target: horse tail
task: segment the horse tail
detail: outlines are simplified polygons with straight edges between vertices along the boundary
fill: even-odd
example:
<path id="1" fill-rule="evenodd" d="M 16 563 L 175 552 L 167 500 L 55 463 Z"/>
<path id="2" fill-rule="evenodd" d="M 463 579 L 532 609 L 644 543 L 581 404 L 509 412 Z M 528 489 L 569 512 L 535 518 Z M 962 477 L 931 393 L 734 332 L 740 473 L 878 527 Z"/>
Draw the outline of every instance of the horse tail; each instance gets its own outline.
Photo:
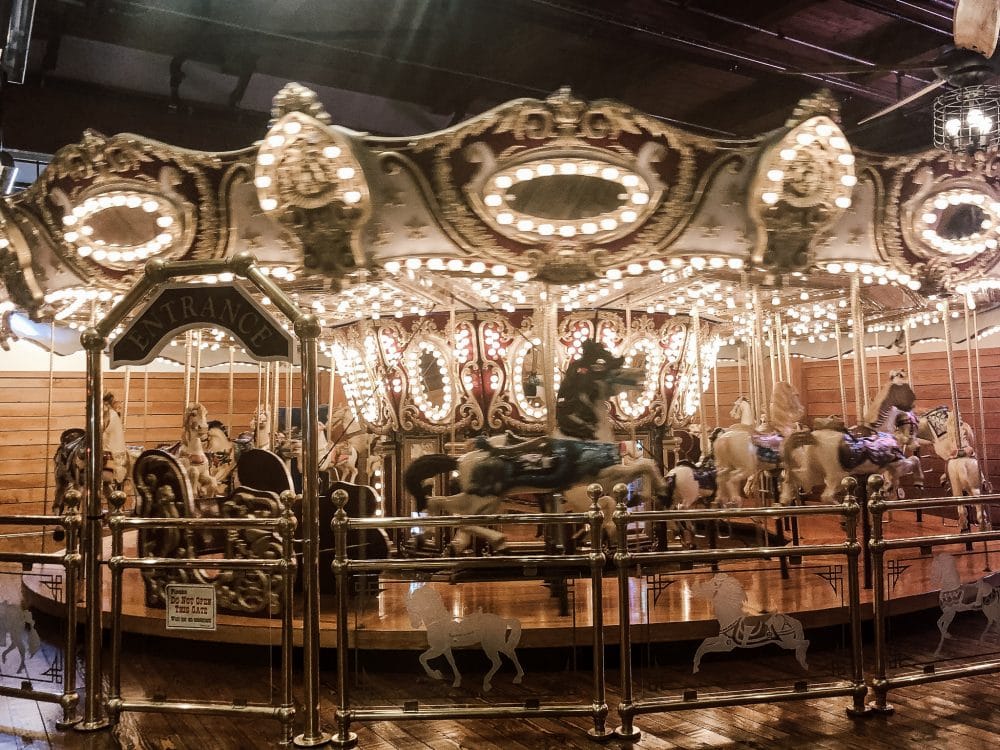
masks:
<path id="1" fill-rule="evenodd" d="M 665 477 L 665 486 L 663 494 L 659 496 L 663 498 L 663 507 L 667 508 L 671 508 L 676 504 L 675 495 L 677 480 L 677 467 L 668 472 Z"/>
<path id="2" fill-rule="evenodd" d="M 404 487 L 415 499 L 417 509 L 421 511 L 426 510 L 427 506 L 428 490 L 424 485 L 425 480 L 456 469 L 458 465 L 457 458 L 445 454 L 428 454 L 417 458 L 409 464 L 404 474 Z"/>
<path id="3" fill-rule="evenodd" d="M 520 640 L 522 628 L 520 620 L 516 618 L 504 619 L 509 632 L 504 643 L 508 649 L 513 649 L 517 647 Z"/>
<path id="4" fill-rule="evenodd" d="M 791 460 L 795 450 L 800 448 L 812 445 L 816 445 L 816 440 L 811 431 L 803 430 L 791 433 L 785 440 L 782 447 L 782 462 L 786 467 L 792 464 Z"/>

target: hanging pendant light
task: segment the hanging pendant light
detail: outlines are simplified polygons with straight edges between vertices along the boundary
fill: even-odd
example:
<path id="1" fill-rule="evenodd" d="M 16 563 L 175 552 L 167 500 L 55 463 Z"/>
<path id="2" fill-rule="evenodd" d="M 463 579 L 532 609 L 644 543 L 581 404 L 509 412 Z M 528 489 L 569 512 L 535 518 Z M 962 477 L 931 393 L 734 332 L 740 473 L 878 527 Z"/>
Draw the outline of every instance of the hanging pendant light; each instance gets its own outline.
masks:
<path id="1" fill-rule="evenodd" d="M 997 148 L 1000 144 L 1000 86 L 974 85 L 957 88 L 938 97 L 934 103 L 934 143 L 937 147 L 956 153 L 973 153 Z"/>

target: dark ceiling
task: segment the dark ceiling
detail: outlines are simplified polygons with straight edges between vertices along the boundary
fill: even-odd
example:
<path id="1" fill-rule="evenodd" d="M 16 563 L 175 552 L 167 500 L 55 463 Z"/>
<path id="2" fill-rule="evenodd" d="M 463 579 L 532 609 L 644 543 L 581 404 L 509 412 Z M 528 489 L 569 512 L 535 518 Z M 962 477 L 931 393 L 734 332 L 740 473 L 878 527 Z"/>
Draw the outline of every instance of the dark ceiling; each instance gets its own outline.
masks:
<path id="1" fill-rule="evenodd" d="M 860 128 L 857 121 L 936 80 L 934 72 L 801 75 L 802 71 L 901 65 L 935 58 L 949 43 L 953 2 L 940 0 L 420 0 L 38 0 L 27 81 L 3 90 L 4 142 L 8 147 L 47 153 L 76 140 L 88 126 L 106 133 L 133 131 L 186 147 L 219 150 L 242 148 L 263 135 L 271 96 L 289 79 L 315 87 L 336 123 L 381 134 L 406 135 L 442 128 L 516 97 L 541 97 L 565 84 L 585 99 L 612 98 L 688 128 L 721 137 L 749 137 L 781 125 L 799 99 L 826 85 L 842 103 L 843 125 L 853 143 L 866 148 L 899 152 L 929 146 L 931 95 Z"/>

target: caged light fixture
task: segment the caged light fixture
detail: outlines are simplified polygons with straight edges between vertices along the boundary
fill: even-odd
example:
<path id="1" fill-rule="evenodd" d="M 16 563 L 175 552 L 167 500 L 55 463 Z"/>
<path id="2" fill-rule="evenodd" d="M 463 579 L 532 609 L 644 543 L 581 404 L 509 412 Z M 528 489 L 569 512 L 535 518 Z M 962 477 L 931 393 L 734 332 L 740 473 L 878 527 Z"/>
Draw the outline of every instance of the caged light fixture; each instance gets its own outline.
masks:
<path id="1" fill-rule="evenodd" d="M 974 85 L 957 88 L 938 97 L 934 103 L 934 143 L 937 147 L 956 153 L 974 154 L 979 151 L 995 149 L 1000 145 L 1000 86 Z"/>

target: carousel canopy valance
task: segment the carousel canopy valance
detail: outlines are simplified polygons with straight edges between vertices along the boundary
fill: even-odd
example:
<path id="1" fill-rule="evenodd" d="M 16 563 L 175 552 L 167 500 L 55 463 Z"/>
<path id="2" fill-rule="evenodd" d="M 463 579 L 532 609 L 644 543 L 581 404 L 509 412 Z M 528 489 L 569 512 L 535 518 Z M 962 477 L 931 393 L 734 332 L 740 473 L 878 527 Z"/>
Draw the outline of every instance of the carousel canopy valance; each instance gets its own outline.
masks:
<path id="1" fill-rule="evenodd" d="M 362 317 L 418 315 L 451 307 L 512 310 L 537 305 L 546 288 L 555 290 L 564 309 L 637 306 L 654 313 L 700 305 L 703 315 L 736 321 L 746 302 L 733 291 L 749 283 L 771 288 L 781 307 L 800 301 L 803 288 L 821 297 L 844 289 L 844 273 L 861 277 L 871 321 L 924 308 L 924 296 L 949 289 L 971 295 L 1000 285 L 997 273 L 1000 201 L 995 189 L 996 155 L 958 156 L 932 151 L 908 156 L 856 153 L 839 128 L 837 105 L 825 91 L 801 102 L 780 130 L 749 141 L 722 141 L 688 133 L 613 101 L 584 102 L 563 88 L 545 100 L 516 100 L 447 130 L 411 138 L 379 138 L 337 127 L 309 89 L 290 83 L 274 99 L 272 126 L 260 142 L 230 153 L 191 152 L 130 134 L 107 137 L 89 131 L 80 143 L 60 149 L 35 185 L 0 202 L 2 273 L 10 300 L 36 316 L 86 322 L 130 286 L 148 258 L 170 260 L 218 258 L 249 250 L 278 282 L 333 325 Z"/>

